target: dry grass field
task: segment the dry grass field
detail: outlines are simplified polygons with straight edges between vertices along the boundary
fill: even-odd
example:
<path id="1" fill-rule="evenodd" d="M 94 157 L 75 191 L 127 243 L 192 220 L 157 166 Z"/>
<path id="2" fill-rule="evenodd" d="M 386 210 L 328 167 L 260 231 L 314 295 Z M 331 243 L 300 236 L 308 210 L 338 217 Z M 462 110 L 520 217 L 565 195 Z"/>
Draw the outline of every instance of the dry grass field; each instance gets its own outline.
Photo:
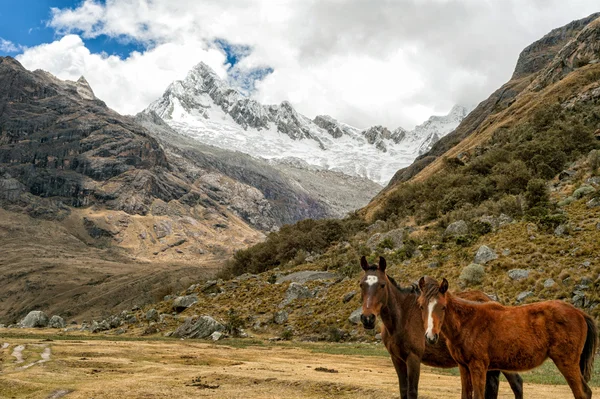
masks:
<path id="1" fill-rule="evenodd" d="M 78 399 L 103 398 L 262 398 L 396 398 L 398 393 L 396 376 L 390 361 L 380 344 L 335 344 L 271 343 L 255 340 L 228 340 L 216 344 L 200 341 L 165 339 L 138 339 L 85 336 L 24 335 L 20 330 L 18 335 L 3 334 L 0 343 L 0 398 Z M 421 379 L 421 397 L 433 399 L 459 398 L 460 394 L 459 377 L 424 367 Z M 570 394 L 566 385 L 543 385 L 526 383 L 526 397 L 540 399 L 569 398 Z M 507 383 L 502 383 L 500 398 L 512 398 Z M 600 388 L 594 388 L 594 395 L 600 395 Z"/>

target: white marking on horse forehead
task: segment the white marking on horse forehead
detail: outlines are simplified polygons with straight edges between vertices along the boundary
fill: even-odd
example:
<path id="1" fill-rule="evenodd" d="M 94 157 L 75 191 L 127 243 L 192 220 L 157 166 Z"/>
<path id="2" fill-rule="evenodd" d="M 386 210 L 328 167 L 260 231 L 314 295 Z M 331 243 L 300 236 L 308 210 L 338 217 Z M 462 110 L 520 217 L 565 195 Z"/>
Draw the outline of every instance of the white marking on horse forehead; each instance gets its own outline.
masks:
<path id="1" fill-rule="evenodd" d="M 433 330 L 433 318 L 432 314 L 435 307 L 437 303 L 437 299 L 431 299 L 428 305 L 428 321 L 426 334 L 429 338 L 433 339 L 434 337 L 432 332 Z"/>
<path id="2" fill-rule="evenodd" d="M 378 283 L 378 277 L 373 275 L 368 275 L 365 281 L 369 286 L 371 286 Z"/>

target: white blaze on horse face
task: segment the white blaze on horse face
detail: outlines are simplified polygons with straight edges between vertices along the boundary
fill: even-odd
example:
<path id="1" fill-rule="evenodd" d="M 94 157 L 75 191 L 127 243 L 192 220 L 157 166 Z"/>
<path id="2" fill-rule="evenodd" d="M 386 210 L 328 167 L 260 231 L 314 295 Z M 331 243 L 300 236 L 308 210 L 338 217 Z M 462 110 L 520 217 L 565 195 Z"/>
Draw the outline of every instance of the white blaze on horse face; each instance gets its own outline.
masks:
<path id="1" fill-rule="evenodd" d="M 433 299 L 429 301 L 428 310 L 428 318 L 426 335 L 428 338 L 433 340 L 435 337 L 433 333 L 433 325 L 434 323 L 432 314 L 436 304 L 437 304 L 437 299 Z"/>
<path id="2" fill-rule="evenodd" d="M 369 275 L 370 276 L 367 276 L 365 281 L 369 286 L 373 286 L 371 285 L 378 283 L 378 278 L 377 276 Z"/>
<path id="3" fill-rule="evenodd" d="M 371 275 L 367 276 L 365 281 L 368 286 L 370 287 L 378 283 L 378 277 L 376 276 Z M 366 304 L 367 310 L 370 306 L 371 302 L 371 296 L 370 294 L 367 298 L 367 302 Z"/>

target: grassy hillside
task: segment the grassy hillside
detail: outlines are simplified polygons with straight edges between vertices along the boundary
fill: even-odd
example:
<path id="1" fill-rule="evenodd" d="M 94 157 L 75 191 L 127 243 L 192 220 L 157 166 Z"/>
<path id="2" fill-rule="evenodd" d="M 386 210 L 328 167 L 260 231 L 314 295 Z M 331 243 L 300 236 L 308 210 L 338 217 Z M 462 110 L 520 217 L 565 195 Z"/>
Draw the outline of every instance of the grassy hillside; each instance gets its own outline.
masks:
<path id="1" fill-rule="evenodd" d="M 511 81 L 482 104 L 485 109 L 466 119 L 445 144 L 444 151 L 402 178 L 395 179 L 385 191 L 357 214 L 340 221 L 305 222 L 284 228 L 259 245 L 238 252 L 229 264 L 229 273 L 262 272 L 274 268 L 283 270 L 294 267 L 334 271 L 351 278 L 345 290 L 351 290 L 359 274 L 358 258 L 363 254 L 373 259 L 384 254 L 392 265 L 390 273 L 406 284 L 425 274 L 449 278 L 454 288 L 477 288 L 498 296 L 503 303 L 514 304 L 521 293 L 526 297 L 522 302 L 553 298 L 567 299 L 598 317 L 599 311 L 600 260 L 598 256 L 600 183 L 600 52 L 596 39 L 600 33 L 600 21 L 596 15 L 557 30 L 524 51 Z M 481 244 L 490 247 L 499 257 L 477 268 L 480 278 L 468 279 L 473 267 L 465 271 Z M 466 226 L 459 234 L 448 235 L 445 229 L 455 221 Z M 528 278 L 513 280 L 507 273 L 512 269 L 526 269 Z M 512 221 L 500 227 L 499 221 Z M 389 237 L 402 237 L 398 242 Z M 394 232 L 386 239 L 385 232 Z"/>

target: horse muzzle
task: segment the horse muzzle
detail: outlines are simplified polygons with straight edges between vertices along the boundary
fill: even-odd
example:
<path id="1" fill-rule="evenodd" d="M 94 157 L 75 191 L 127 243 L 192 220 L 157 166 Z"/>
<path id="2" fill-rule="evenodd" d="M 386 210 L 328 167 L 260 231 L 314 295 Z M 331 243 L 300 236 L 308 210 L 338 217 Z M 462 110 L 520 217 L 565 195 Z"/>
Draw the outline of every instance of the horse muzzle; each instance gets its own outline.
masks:
<path id="1" fill-rule="evenodd" d="M 362 313 L 360 318 L 364 328 L 367 329 L 374 329 L 375 327 L 376 316 L 373 314 L 366 316 Z"/>
<path id="2" fill-rule="evenodd" d="M 436 344 L 439 339 L 439 335 L 437 334 L 425 334 L 425 336 L 427 343 L 432 344 L 430 345 Z"/>

